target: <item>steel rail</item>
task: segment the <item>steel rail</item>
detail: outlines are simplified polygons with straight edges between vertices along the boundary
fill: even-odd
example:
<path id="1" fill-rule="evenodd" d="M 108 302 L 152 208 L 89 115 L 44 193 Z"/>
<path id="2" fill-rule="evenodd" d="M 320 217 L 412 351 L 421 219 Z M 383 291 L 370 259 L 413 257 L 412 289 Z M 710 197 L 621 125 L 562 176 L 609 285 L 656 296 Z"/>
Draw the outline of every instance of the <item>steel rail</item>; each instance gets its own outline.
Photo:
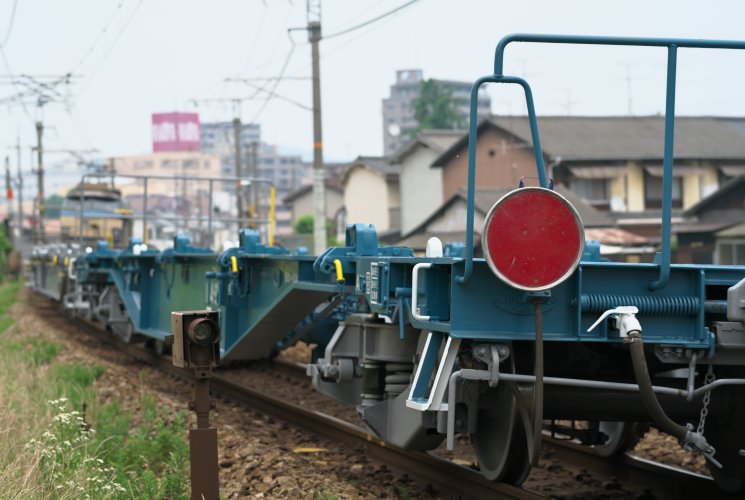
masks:
<path id="1" fill-rule="evenodd" d="M 447 460 L 421 452 L 408 451 L 380 440 L 359 427 L 331 416 L 290 403 L 221 377 L 218 371 L 210 378 L 210 390 L 214 393 L 328 439 L 354 447 L 361 447 L 369 458 L 377 460 L 452 494 L 465 498 L 526 499 L 544 500 L 549 497 L 508 484 L 489 481 L 475 471 Z M 161 371 L 189 382 L 193 381 L 193 375 L 190 370 L 174 367 L 169 357 L 161 356 L 136 344 L 127 344 L 112 334 L 102 331 L 99 324 L 80 318 L 69 320 L 88 333 L 96 336 L 119 351 L 155 367 Z M 299 369 L 289 367 L 288 371 Z"/>
<path id="2" fill-rule="evenodd" d="M 591 447 L 582 445 L 572 440 L 552 438 L 548 432 L 544 432 L 543 439 L 544 448 L 549 450 L 564 464 L 571 464 L 608 477 L 614 477 L 623 483 L 642 485 L 652 489 L 656 499 L 671 498 L 716 498 L 722 495 L 722 491 L 710 477 L 680 468 L 636 456 L 628 452 L 609 457 L 599 457 Z M 275 358 L 271 363 L 287 374 L 298 377 L 304 376 L 304 364 Z"/>
<path id="3" fill-rule="evenodd" d="M 287 402 L 221 377 L 218 372 L 211 379 L 211 389 L 215 393 L 318 435 L 350 446 L 363 448 L 367 456 L 434 485 L 450 493 L 467 498 L 513 498 L 546 499 L 544 495 L 507 484 L 488 481 L 473 470 L 427 453 L 407 451 L 380 440 L 359 427 L 334 417 Z M 716 498 L 723 493 L 711 478 L 675 467 L 648 460 L 626 453 L 611 457 L 598 457 L 591 448 L 570 440 L 552 439 L 548 433 L 544 433 L 544 445 L 563 463 L 585 468 L 594 473 L 615 478 L 625 484 L 642 485 L 652 490 L 656 498 Z M 136 344 L 127 344 L 114 335 L 104 331 L 99 324 L 79 317 L 67 318 L 69 322 L 131 357 L 151 365 L 168 374 L 189 382 L 194 379 L 190 371 L 174 367 L 169 357 L 161 356 Z M 276 359 L 266 363 L 294 377 L 303 376 L 305 364 Z"/>
<path id="4" fill-rule="evenodd" d="M 710 477 L 636 456 L 628 452 L 609 457 L 598 457 L 590 447 L 581 445 L 573 441 L 550 438 L 549 434 L 544 432 L 544 447 L 551 450 L 562 463 L 567 463 L 586 468 L 591 471 L 617 478 L 623 484 L 643 485 L 652 491 L 655 499 L 672 498 L 719 498 L 724 494 Z"/>

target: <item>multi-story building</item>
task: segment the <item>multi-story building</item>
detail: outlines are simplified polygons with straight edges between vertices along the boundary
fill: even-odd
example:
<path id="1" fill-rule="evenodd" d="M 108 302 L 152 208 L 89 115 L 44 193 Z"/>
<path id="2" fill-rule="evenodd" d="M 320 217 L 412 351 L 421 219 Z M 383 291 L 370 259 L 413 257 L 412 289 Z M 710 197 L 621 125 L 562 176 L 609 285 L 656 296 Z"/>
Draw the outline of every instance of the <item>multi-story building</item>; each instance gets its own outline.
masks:
<path id="1" fill-rule="evenodd" d="M 418 122 L 416 121 L 413 101 L 419 94 L 420 87 L 424 79 L 422 70 L 418 69 L 411 70 L 400 70 L 396 72 L 396 83 L 390 87 L 390 97 L 384 99 L 382 104 L 383 122 L 384 152 L 385 156 L 389 156 L 415 137 L 406 132 L 416 129 Z M 472 82 L 465 82 L 434 79 L 437 83 L 451 90 L 453 97 L 457 104 L 457 108 L 464 124 L 468 123 Z M 478 113 L 479 119 L 487 117 L 491 114 L 491 99 L 483 88 L 479 93 L 478 106 Z"/>
<path id="2" fill-rule="evenodd" d="M 282 198 L 310 181 L 310 173 L 299 155 L 283 155 L 276 146 L 261 142 L 260 124 L 242 124 L 240 134 L 242 147 L 241 152 L 242 174 L 247 178 L 252 171 L 253 176 L 268 180 L 276 187 L 276 234 L 280 235 L 292 233 L 292 213 L 282 205 Z M 202 151 L 220 156 L 222 175 L 232 177 L 236 176 L 234 126 L 232 122 L 202 123 Z M 268 214 L 269 190 L 267 184 L 261 184 L 249 195 L 248 191 L 243 195 L 257 197 L 252 203 L 260 219 Z M 234 192 L 234 185 L 228 188 Z"/>
<path id="3" fill-rule="evenodd" d="M 202 152 L 220 156 L 223 176 L 236 176 L 235 151 L 235 134 L 233 122 L 201 123 L 201 130 Z M 242 146 L 242 162 L 244 176 L 247 171 L 246 167 L 251 159 L 251 150 L 252 144 L 261 144 L 261 129 L 259 124 L 248 123 L 241 126 L 240 138 Z"/>

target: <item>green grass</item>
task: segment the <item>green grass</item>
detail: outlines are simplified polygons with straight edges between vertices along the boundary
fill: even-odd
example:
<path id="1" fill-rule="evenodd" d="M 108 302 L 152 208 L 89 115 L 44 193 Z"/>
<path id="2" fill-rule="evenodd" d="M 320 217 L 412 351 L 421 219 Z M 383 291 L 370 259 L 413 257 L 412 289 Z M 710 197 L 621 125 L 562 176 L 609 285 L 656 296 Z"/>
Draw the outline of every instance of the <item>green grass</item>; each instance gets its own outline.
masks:
<path id="1" fill-rule="evenodd" d="M 132 427 L 132 413 L 122 412 L 117 402 L 104 407 L 98 420 L 96 441 L 101 444 L 101 457 L 108 463 L 114 464 L 117 471 L 117 481 L 127 486 L 136 498 L 186 498 L 188 493 L 185 486 L 190 482 L 185 472 L 188 467 L 189 448 L 185 438 L 185 414 L 180 412 L 172 416 L 165 415 L 157 409 L 151 397 L 146 394 L 142 400 L 141 422 Z"/>
<path id="2" fill-rule="evenodd" d="M 27 361 L 35 367 L 50 364 L 63 347 L 58 344 L 38 338 L 32 338 L 12 339 L 4 339 L 0 344 L 0 348 L 7 353 Z"/>
<path id="3" fill-rule="evenodd" d="M 341 498 L 338 494 L 331 492 L 327 490 L 323 490 L 314 493 L 313 500 L 338 500 Z"/>
<path id="4" fill-rule="evenodd" d="M 163 498 L 177 499 L 188 498 L 188 447 L 184 412 L 172 413 L 157 406 L 151 396 L 143 396 L 137 411 L 125 411 L 117 400 L 107 404 L 98 404 L 95 382 L 105 374 L 105 367 L 96 364 L 92 366 L 79 362 L 61 362 L 56 359 L 63 347 L 32 332 L 21 332 L 7 312 L 12 305 L 20 285 L 16 283 L 0 283 L 0 369 L 0 420 L 3 424 L 0 430 L 0 500 L 25 498 L 54 499 L 100 498 L 104 499 Z M 146 381 L 141 377 L 127 382 L 145 387 Z"/>
<path id="5" fill-rule="evenodd" d="M 3 316 L 1 317 L 0 318 L 0 334 L 1 334 L 7 331 L 15 322 L 14 318 L 13 318 L 9 316 Z"/>
<path id="6" fill-rule="evenodd" d="M 0 287 L 0 315 L 3 315 L 7 312 L 8 308 L 14 304 L 16 300 L 16 296 L 18 289 L 22 286 L 23 282 L 19 280 L 19 281 L 3 283 Z"/>

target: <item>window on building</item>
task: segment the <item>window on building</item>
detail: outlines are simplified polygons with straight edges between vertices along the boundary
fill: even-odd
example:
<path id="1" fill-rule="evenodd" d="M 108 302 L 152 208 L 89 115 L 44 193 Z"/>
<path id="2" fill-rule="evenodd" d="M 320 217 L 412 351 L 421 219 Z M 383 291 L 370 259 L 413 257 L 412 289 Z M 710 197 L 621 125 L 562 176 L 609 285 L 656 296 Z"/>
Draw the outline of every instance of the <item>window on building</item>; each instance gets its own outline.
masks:
<path id="1" fill-rule="evenodd" d="M 205 160 L 203 163 L 203 168 L 205 169 L 209 169 L 211 166 L 211 162 L 209 160 Z"/>
<path id="2" fill-rule="evenodd" d="M 148 169 L 152 168 L 153 164 L 153 162 L 149 160 L 139 160 L 134 162 L 134 168 L 137 169 Z"/>
<path id="3" fill-rule="evenodd" d="M 651 175 L 649 172 L 645 172 L 644 182 L 645 204 L 645 208 L 660 208 L 662 204 L 663 193 L 662 189 L 663 183 L 663 177 L 655 175 Z M 672 208 L 682 208 L 682 203 L 683 181 L 682 177 L 673 177 L 672 190 Z"/>
<path id="4" fill-rule="evenodd" d="M 609 187 L 608 189 L 609 180 L 601 178 L 571 178 L 569 186 L 571 190 L 592 205 L 607 205 L 609 202 Z"/>
<path id="5" fill-rule="evenodd" d="M 717 241 L 716 248 L 716 257 L 715 262 L 720 265 L 745 265 L 745 239 L 735 240 Z"/>
<path id="6" fill-rule="evenodd" d="M 198 160 L 194 159 L 188 159 L 182 161 L 182 168 L 185 169 L 193 169 L 198 168 L 199 163 Z"/>
<path id="7" fill-rule="evenodd" d="M 166 169 L 173 169 L 177 167 L 177 162 L 174 160 L 162 160 L 161 164 L 161 168 Z"/>

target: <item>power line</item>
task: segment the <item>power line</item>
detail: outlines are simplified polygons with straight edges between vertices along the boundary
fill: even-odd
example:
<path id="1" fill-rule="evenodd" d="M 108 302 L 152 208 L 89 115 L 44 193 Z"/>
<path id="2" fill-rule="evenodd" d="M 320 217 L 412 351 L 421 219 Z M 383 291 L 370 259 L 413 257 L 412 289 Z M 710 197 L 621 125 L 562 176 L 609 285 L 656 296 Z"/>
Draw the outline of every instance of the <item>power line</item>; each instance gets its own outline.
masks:
<path id="1" fill-rule="evenodd" d="M 261 114 L 264 110 L 269 102 L 273 97 L 280 81 L 281 81 L 290 61 L 295 49 L 294 41 L 293 44 L 284 62 L 279 74 L 275 79 L 272 87 L 263 103 L 251 120 L 252 123 L 256 123 L 256 121 Z"/>
<path id="2" fill-rule="evenodd" d="M 88 86 L 104 63 L 118 42 L 124 32 L 129 25 L 144 2 L 144 0 L 140 0 L 118 32 L 112 43 L 94 68 L 91 72 L 88 78 L 81 87 L 81 88 L 78 94 L 78 98 Z"/>
<path id="3" fill-rule="evenodd" d="M 5 38 L 2 44 L 3 48 L 6 46 L 11 34 L 14 23 L 18 2 L 18 0 L 15 0 L 13 4 L 11 15 Z"/>
<path id="4" fill-rule="evenodd" d="M 266 93 L 270 97 L 279 99 L 294 105 L 300 108 L 309 111 L 313 109 L 306 105 L 287 97 L 277 93 L 268 89 L 264 86 L 257 85 L 251 82 L 255 79 L 237 79 L 228 79 L 228 81 L 232 81 L 241 82 L 262 93 Z M 304 80 L 308 80 L 310 78 L 301 78 Z M 287 77 L 282 79 L 287 80 Z M 267 80 L 265 79 L 258 79 L 261 80 Z M 270 79 L 274 81 L 274 78 Z"/>
<path id="5" fill-rule="evenodd" d="M 99 42 L 108 31 L 111 25 L 122 9 L 124 1 L 120 0 L 116 6 L 114 11 L 104 25 L 102 29 L 93 41 L 87 50 L 83 54 L 71 71 L 72 72 L 79 68 L 95 49 Z"/>
<path id="6" fill-rule="evenodd" d="M 370 19 L 362 23 L 343 30 L 337 32 L 330 35 L 323 36 L 323 39 L 327 40 L 333 38 L 344 35 L 348 33 L 352 32 L 372 24 L 378 21 L 396 13 L 411 5 L 418 2 L 420 0 L 411 0 L 391 10 L 380 15 Z"/>

